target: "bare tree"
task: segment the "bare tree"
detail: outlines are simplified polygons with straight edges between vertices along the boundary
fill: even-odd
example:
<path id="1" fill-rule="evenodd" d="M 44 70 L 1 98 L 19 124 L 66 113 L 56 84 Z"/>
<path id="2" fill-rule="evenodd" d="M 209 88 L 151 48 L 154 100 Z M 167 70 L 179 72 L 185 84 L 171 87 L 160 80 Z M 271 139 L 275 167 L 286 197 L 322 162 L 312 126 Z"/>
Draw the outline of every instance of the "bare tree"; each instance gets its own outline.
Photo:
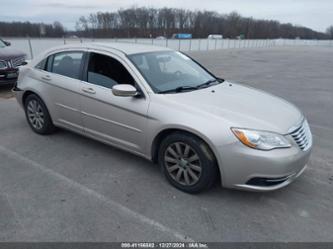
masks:
<path id="1" fill-rule="evenodd" d="M 326 32 L 330 39 L 333 39 L 333 25 L 332 25 L 328 27 L 326 31 Z"/>

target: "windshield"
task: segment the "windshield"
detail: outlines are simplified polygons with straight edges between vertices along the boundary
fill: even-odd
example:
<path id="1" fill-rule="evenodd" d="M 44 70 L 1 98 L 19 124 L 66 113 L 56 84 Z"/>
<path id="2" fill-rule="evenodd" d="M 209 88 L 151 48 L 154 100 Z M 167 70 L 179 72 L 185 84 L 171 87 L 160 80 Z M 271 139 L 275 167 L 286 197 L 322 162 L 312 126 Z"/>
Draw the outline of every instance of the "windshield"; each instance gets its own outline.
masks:
<path id="1" fill-rule="evenodd" d="M 6 47 L 5 43 L 0 39 L 0 48 L 2 48 Z"/>
<path id="2" fill-rule="evenodd" d="M 153 52 L 130 55 L 129 57 L 145 78 L 153 90 L 158 93 L 167 92 L 171 92 L 178 89 L 187 90 L 193 90 L 198 89 L 198 87 L 208 82 L 212 82 L 216 81 L 216 78 L 187 56 L 179 52 L 171 51 L 166 51 L 164 52 Z"/>

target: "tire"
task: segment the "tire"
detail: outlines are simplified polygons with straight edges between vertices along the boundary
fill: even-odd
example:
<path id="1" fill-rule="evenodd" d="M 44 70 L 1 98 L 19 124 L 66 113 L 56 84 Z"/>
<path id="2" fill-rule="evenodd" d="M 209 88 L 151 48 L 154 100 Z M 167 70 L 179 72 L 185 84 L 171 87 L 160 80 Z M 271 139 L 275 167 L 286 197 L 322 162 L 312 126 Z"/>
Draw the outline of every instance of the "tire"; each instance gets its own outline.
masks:
<path id="1" fill-rule="evenodd" d="M 215 158 L 213 154 L 206 143 L 197 137 L 188 133 L 176 132 L 168 136 L 163 140 L 159 149 L 158 160 L 160 166 L 167 179 L 172 185 L 181 190 L 188 193 L 197 193 L 212 187 L 216 180 L 218 175 L 218 170 Z"/>
<path id="2" fill-rule="evenodd" d="M 55 127 L 52 122 L 51 118 L 46 106 L 42 100 L 36 95 L 34 94 L 30 94 L 26 99 L 24 103 L 26 118 L 29 125 L 33 131 L 39 134 L 45 135 L 48 134 L 55 132 Z"/>

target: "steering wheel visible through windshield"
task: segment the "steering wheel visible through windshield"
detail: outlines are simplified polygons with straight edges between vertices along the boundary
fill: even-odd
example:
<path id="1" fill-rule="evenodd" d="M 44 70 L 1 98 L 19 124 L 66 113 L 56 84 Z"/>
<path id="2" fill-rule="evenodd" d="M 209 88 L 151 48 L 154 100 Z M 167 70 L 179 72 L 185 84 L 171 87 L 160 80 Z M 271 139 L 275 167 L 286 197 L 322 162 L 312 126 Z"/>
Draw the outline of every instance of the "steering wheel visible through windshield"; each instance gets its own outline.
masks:
<path id="1" fill-rule="evenodd" d="M 154 52 L 135 54 L 129 56 L 129 58 L 135 65 L 145 78 L 155 92 L 159 93 L 176 91 L 177 89 L 186 90 L 196 90 L 200 85 L 218 81 L 215 77 L 204 69 L 190 58 L 180 52 L 170 51 L 164 51 L 160 52 Z"/>

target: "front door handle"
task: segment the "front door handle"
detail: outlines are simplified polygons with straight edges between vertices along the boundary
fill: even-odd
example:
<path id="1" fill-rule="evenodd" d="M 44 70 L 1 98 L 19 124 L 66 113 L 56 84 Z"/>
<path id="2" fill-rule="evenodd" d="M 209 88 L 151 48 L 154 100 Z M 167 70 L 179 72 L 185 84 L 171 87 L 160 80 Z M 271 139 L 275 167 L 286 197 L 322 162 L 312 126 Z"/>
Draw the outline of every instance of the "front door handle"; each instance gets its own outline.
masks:
<path id="1" fill-rule="evenodd" d="M 82 88 L 82 91 L 86 93 L 93 94 L 97 93 L 96 92 L 93 88 Z"/>

